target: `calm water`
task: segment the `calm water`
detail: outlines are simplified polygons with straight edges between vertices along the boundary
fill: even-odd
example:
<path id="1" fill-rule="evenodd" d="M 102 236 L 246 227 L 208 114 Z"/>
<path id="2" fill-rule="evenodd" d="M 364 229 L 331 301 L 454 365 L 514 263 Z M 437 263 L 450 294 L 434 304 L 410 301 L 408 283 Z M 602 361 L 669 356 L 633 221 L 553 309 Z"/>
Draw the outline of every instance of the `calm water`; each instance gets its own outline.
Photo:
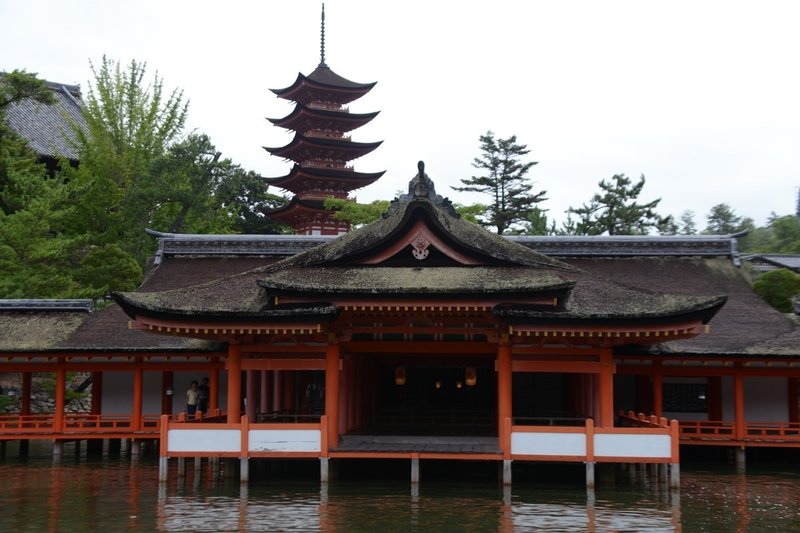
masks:
<path id="1" fill-rule="evenodd" d="M 159 487 L 155 457 L 143 457 L 132 468 L 130 458 L 76 458 L 68 446 L 61 464 L 54 465 L 46 448 L 32 448 L 29 460 L 20 460 L 11 448 L 0 464 L 0 531 L 112 532 L 117 531 L 322 531 L 326 532 L 555 531 L 742 531 L 800 531 L 800 469 L 791 463 L 768 469 L 751 465 L 746 475 L 736 473 L 732 466 L 722 464 L 712 467 L 684 466 L 679 497 L 667 489 L 663 483 L 639 471 L 606 470 L 599 473 L 597 490 L 587 493 L 582 484 L 582 467 L 547 467 L 515 468 L 515 484 L 505 489 L 487 472 L 474 472 L 464 465 L 439 477 L 431 470 L 437 468 L 422 462 L 422 481 L 416 490 L 398 476 L 378 482 L 375 462 L 369 475 L 356 479 L 340 479 L 322 488 L 310 472 L 303 481 L 292 480 L 278 472 L 262 473 L 244 489 L 233 476 L 216 476 L 204 462 L 199 477 L 187 460 L 187 477 L 180 483 L 173 463 L 168 484 Z"/>

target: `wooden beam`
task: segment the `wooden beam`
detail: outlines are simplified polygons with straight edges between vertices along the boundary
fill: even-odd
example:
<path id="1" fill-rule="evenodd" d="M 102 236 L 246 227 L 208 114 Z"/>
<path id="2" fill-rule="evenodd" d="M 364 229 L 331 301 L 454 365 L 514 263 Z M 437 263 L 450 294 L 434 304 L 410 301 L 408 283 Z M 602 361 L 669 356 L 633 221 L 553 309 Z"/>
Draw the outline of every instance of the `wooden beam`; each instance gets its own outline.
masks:
<path id="1" fill-rule="evenodd" d="M 241 345 L 237 344 L 230 344 L 228 350 L 228 357 L 226 363 L 228 378 L 227 417 L 227 423 L 231 425 L 236 425 L 240 423 L 241 384 Z"/>

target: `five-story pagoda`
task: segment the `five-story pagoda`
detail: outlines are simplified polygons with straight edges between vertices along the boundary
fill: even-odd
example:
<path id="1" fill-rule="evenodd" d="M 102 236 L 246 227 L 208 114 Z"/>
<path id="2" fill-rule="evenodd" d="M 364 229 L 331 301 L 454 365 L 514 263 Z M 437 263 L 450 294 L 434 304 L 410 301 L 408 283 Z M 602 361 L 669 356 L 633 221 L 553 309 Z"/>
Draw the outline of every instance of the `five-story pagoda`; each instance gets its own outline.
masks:
<path id="1" fill-rule="evenodd" d="M 272 89 L 277 96 L 296 103 L 295 109 L 282 119 L 268 119 L 276 125 L 296 133 L 290 144 L 277 148 L 264 148 L 272 154 L 295 162 L 291 170 L 286 176 L 264 179 L 268 184 L 291 191 L 295 195 L 287 205 L 266 213 L 270 218 L 281 221 L 291 226 L 295 234 L 320 235 L 337 235 L 350 231 L 350 223 L 334 220 L 334 211 L 324 209 L 325 197 L 348 198 L 350 191 L 369 185 L 382 176 L 384 172 L 366 173 L 354 171 L 351 161 L 369 153 L 379 146 L 381 142 L 362 143 L 352 141 L 348 133 L 372 120 L 379 112 L 359 114 L 350 113 L 346 105 L 369 92 L 376 83 L 356 83 L 339 76 L 325 64 L 325 18 L 323 4 L 321 39 L 321 62 L 308 77 L 300 73 L 292 85 L 283 89 Z"/>

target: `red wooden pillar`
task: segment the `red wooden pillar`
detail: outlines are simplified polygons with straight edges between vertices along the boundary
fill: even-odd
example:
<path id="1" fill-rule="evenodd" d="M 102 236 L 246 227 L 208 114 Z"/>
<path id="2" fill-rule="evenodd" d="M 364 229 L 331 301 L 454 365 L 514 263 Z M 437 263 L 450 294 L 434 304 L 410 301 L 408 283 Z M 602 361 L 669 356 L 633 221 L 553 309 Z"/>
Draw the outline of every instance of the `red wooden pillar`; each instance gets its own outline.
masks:
<path id="1" fill-rule="evenodd" d="M 599 356 L 600 368 L 598 379 L 599 413 L 599 427 L 613 427 L 614 423 L 614 395 L 613 378 L 615 371 L 612 348 L 602 348 Z"/>
<path id="2" fill-rule="evenodd" d="M 268 381 L 269 377 L 269 372 L 266 370 L 260 370 L 260 412 L 265 414 L 269 412 L 269 385 Z"/>
<path id="3" fill-rule="evenodd" d="M 283 377 L 283 371 L 277 370 L 272 372 L 273 376 L 273 396 L 272 400 L 273 406 L 273 411 L 278 412 L 282 411 L 283 407 L 282 401 Z"/>
<path id="4" fill-rule="evenodd" d="M 161 414 L 167 414 L 171 415 L 173 411 L 174 385 L 174 373 L 171 371 L 164 371 L 162 374 L 162 397 Z"/>
<path id="5" fill-rule="evenodd" d="M 246 413 L 249 423 L 256 423 L 256 415 L 257 397 L 256 392 L 257 388 L 256 377 L 256 370 L 246 370 Z"/>
<path id="6" fill-rule="evenodd" d="M 338 447 L 339 434 L 338 430 L 339 426 L 339 385 L 340 347 L 331 336 L 329 340 L 326 352 L 325 393 L 325 412 L 328 422 L 328 449 Z"/>
<path id="7" fill-rule="evenodd" d="M 133 383 L 133 402 L 132 409 L 131 430 L 136 431 L 140 430 L 142 426 L 142 412 L 143 390 L 143 368 L 137 364 L 137 366 L 134 370 Z"/>
<path id="8" fill-rule="evenodd" d="M 653 389 L 652 410 L 652 414 L 659 418 L 663 416 L 663 376 L 660 372 L 653 375 L 652 384 Z"/>
<path id="9" fill-rule="evenodd" d="M 723 417 L 722 384 L 722 380 L 721 376 L 712 376 L 708 378 L 708 393 L 707 397 L 708 401 L 708 420 L 713 421 L 722 421 Z"/>
<path id="10" fill-rule="evenodd" d="M 501 440 L 501 444 L 505 439 L 505 420 L 512 418 L 512 359 L 511 346 L 509 343 L 508 336 L 504 335 L 498 347 L 497 357 L 498 401 L 498 435 Z"/>
<path id="11" fill-rule="evenodd" d="M 745 409 L 744 386 L 744 376 L 740 374 L 736 374 L 734 377 L 734 437 L 738 439 L 744 438 L 745 434 Z"/>
<path id="12" fill-rule="evenodd" d="M 241 345 L 237 344 L 230 344 L 228 350 L 228 356 L 226 360 L 226 367 L 228 375 L 227 414 L 227 423 L 238 425 L 241 421 L 240 405 L 241 401 Z"/>
<path id="13" fill-rule="evenodd" d="M 792 377 L 787 378 L 788 396 L 788 408 L 789 422 L 796 422 L 800 421 L 800 406 L 798 402 L 800 402 L 800 379 Z"/>
<path id="14" fill-rule="evenodd" d="M 32 382 L 32 372 L 22 372 L 22 380 L 21 415 L 31 415 L 31 404 Z"/>
<path id="15" fill-rule="evenodd" d="M 289 370 L 283 372 L 283 376 L 282 405 L 284 409 L 292 413 L 295 413 L 295 396 L 294 392 L 295 376 L 295 371 Z"/>
<path id="16" fill-rule="evenodd" d="M 339 406 L 338 410 L 339 420 L 339 434 L 346 434 L 348 431 L 348 424 L 350 393 L 351 384 L 350 383 L 350 356 L 341 359 L 341 367 L 339 391 Z"/>
<path id="17" fill-rule="evenodd" d="M 98 415 L 102 413 L 103 382 L 103 372 L 92 372 L 91 408 L 90 412 L 94 415 Z"/>
<path id="18" fill-rule="evenodd" d="M 219 408 L 219 369 L 215 366 L 210 370 L 209 381 L 209 412 L 216 415 Z"/>
<path id="19" fill-rule="evenodd" d="M 56 371 L 54 419 L 54 432 L 61 433 L 64 429 L 65 394 L 66 384 L 66 369 L 64 365 L 59 365 Z"/>

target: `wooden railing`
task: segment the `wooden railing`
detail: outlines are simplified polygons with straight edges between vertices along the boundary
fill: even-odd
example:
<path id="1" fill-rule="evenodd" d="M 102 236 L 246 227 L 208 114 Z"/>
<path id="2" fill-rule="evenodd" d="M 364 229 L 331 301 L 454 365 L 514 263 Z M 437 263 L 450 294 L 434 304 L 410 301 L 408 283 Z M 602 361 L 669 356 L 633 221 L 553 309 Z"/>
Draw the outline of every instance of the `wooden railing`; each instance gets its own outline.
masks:
<path id="1" fill-rule="evenodd" d="M 745 422 L 737 432 L 737 424 L 732 421 L 679 421 L 680 440 L 686 444 L 723 444 L 800 446 L 800 423 L 794 422 Z M 628 411 L 619 413 L 621 422 L 642 427 L 658 427 L 665 419 Z"/>
<path id="2" fill-rule="evenodd" d="M 56 429 L 56 417 L 52 414 L 38 414 L 34 415 L 6 415 L 0 416 L 0 437 L 13 436 L 17 438 L 24 438 L 28 436 L 40 439 L 50 435 L 54 438 L 65 435 L 73 436 L 114 433 L 114 434 L 129 433 L 158 435 L 160 425 L 160 415 L 143 415 L 137 429 L 131 415 L 64 414 L 63 418 L 63 427 Z"/>

